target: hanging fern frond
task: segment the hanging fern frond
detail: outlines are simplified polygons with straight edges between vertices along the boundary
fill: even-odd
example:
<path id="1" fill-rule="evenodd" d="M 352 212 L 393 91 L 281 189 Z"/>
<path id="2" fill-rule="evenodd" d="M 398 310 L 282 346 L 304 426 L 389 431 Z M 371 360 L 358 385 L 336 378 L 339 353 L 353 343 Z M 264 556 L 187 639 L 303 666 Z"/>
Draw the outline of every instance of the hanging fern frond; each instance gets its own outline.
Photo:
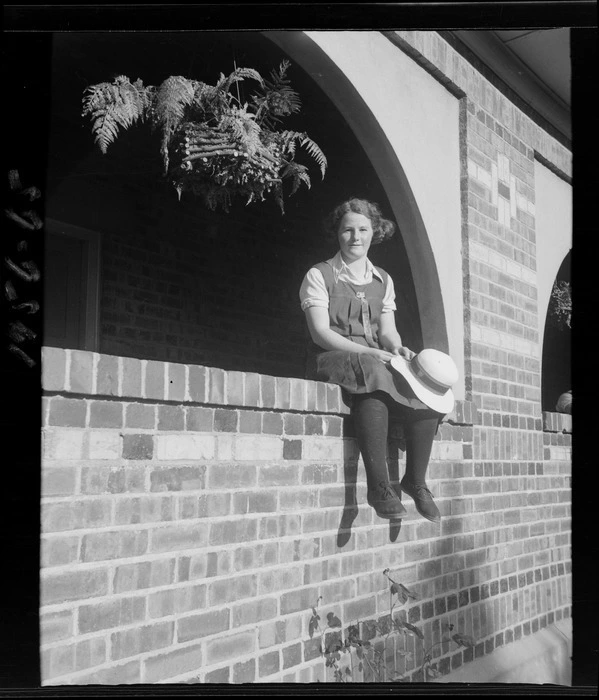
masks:
<path id="1" fill-rule="evenodd" d="M 227 78 L 221 73 L 219 80 L 216 85 L 216 89 L 221 91 L 228 92 L 233 84 L 246 78 L 248 78 L 258 81 L 262 87 L 264 83 L 263 79 L 259 72 L 251 68 L 236 68 Z"/>
<path id="2" fill-rule="evenodd" d="M 288 156 L 292 158 L 295 156 L 296 146 L 296 140 L 302 135 L 298 132 L 286 130 L 279 133 L 279 141 L 281 150 L 284 156 Z"/>
<path id="3" fill-rule="evenodd" d="M 317 163 L 321 171 L 322 180 L 324 178 L 328 162 L 325 155 L 317 144 L 306 134 L 301 134 L 300 146 L 304 148 Z"/>
<path id="4" fill-rule="evenodd" d="M 194 98 L 196 85 L 192 81 L 181 76 L 170 76 L 157 89 L 154 106 L 154 113 L 157 122 L 164 125 L 178 125 L 183 119 L 186 106 L 192 103 Z"/>
<path id="5" fill-rule="evenodd" d="M 155 97 L 153 108 L 155 123 L 161 127 L 162 131 L 161 153 L 163 157 L 165 173 L 168 168 L 169 159 L 168 148 L 172 135 L 184 119 L 185 115 L 185 108 L 193 102 L 196 87 L 194 82 L 181 76 L 170 76 L 158 88 Z"/>
<path id="6" fill-rule="evenodd" d="M 302 182 L 310 189 L 311 187 L 311 181 L 309 176 L 307 167 L 303 165 L 294 162 L 290 162 L 285 168 L 281 174 L 282 179 L 292 178 L 291 191 L 292 196 L 298 190 Z"/>
<path id="7" fill-rule="evenodd" d="M 150 100 L 150 87 L 146 88 L 139 78 L 133 85 L 126 76 L 119 76 L 111 83 L 106 82 L 88 87 L 84 92 L 82 116 L 90 116 L 93 120 L 92 131 L 96 142 L 99 146 L 102 153 L 106 153 L 108 146 L 117 138 L 119 127 L 126 129 L 138 120 L 144 118 L 148 109 Z"/>
<path id="8" fill-rule="evenodd" d="M 105 154 L 109 145 L 117 139 L 119 124 L 117 111 L 113 105 L 93 115 L 96 116 L 92 126 L 95 141 L 98 145 L 102 153 Z"/>
<path id="9" fill-rule="evenodd" d="M 263 89 L 260 95 L 252 97 L 257 107 L 257 117 L 259 122 L 263 122 L 268 128 L 272 128 L 285 117 L 301 111 L 301 101 L 298 93 L 290 87 L 290 81 L 285 77 L 290 64 L 289 60 L 284 60 L 280 65 L 278 71 L 271 71 L 270 80 L 265 80 Z"/>
<path id="10" fill-rule="evenodd" d="M 193 111 L 199 112 L 198 116 L 203 120 L 209 121 L 220 117 L 226 110 L 228 106 L 228 102 L 226 94 L 219 90 L 214 86 L 198 81 L 195 85 L 194 95 L 191 107 Z"/>
<path id="11" fill-rule="evenodd" d="M 304 132 L 286 131 L 280 132 L 282 150 L 284 155 L 288 155 L 292 158 L 295 157 L 296 149 L 296 141 L 298 141 L 300 146 L 304 148 L 308 153 L 317 163 L 321 171 L 322 178 L 324 179 L 328 163 L 324 154 L 318 145 Z"/>
<path id="12" fill-rule="evenodd" d="M 301 101 L 298 93 L 290 87 L 290 81 L 287 77 L 287 71 L 291 64 L 286 58 L 280 65 L 278 71 L 271 71 L 271 81 L 265 81 L 268 91 L 278 98 L 275 103 L 271 108 L 276 115 L 286 115 L 299 112 L 301 109 Z"/>
<path id="13" fill-rule="evenodd" d="M 277 90 L 284 86 L 287 87 L 290 85 L 290 80 L 286 77 L 287 71 L 291 65 L 290 61 L 288 59 L 284 59 L 280 64 L 278 70 L 271 70 L 270 75 L 270 81 L 265 81 L 265 83 L 269 89 Z"/>
<path id="14" fill-rule="evenodd" d="M 154 98 L 156 89 L 154 85 L 144 86 L 141 79 L 137 79 L 132 85 L 137 92 L 137 97 L 136 97 L 140 111 L 140 120 L 145 120 L 150 113 Z"/>

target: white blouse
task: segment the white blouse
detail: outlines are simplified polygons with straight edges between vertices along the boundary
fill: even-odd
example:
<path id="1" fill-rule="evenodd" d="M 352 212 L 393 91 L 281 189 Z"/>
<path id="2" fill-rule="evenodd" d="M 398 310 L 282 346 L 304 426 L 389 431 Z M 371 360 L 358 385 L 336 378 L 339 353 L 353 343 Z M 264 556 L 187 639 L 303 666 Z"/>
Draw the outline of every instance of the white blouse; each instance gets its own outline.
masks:
<path id="1" fill-rule="evenodd" d="M 311 268 L 306 274 L 301 284 L 299 294 L 302 311 L 312 306 L 329 307 L 329 298 L 322 272 L 316 268 Z M 339 251 L 335 256 L 327 261 L 332 266 L 336 282 L 340 280 L 357 285 L 369 284 L 374 276 L 382 281 L 384 281 L 370 260 L 366 257 L 366 268 L 364 277 L 357 276 L 347 265 L 343 259 Z M 394 285 L 388 274 L 383 301 L 382 313 L 396 310 Z"/>

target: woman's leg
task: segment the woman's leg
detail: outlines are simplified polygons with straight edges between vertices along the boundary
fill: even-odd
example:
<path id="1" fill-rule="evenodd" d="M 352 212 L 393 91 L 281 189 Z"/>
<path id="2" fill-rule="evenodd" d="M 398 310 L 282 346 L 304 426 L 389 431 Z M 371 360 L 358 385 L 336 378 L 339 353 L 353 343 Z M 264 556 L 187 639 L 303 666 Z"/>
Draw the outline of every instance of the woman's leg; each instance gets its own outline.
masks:
<path id="1" fill-rule="evenodd" d="M 354 394 L 352 412 L 357 440 L 365 465 L 368 492 L 368 502 L 376 511 L 379 516 L 391 519 L 400 519 L 406 512 L 397 495 L 390 486 L 387 459 L 387 444 L 389 411 L 387 403 L 382 392 L 374 392 L 370 394 Z"/>
<path id="2" fill-rule="evenodd" d="M 418 512 L 424 517 L 434 522 L 440 522 L 440 513 L 426 484 L 426 476 L 435 435 L 437 431 L 441 415 L 433 411 L 407 409 L 402 412 L 406 447 L 406 467 L 404 476 L 401 481 L 401 490 L 413 498 Z"/>
<path id="3" fill-rule="evenodd" d="M 427 415 L 419 416 L 420 411 L 413 411 L 411 416 L 404 423 L 404 431 L 406 442 L 406 469 L 404 477 L 407 481 L 415 485 L 424 485 L 434 439 L 439 423 L 439 414 L 430 415 L 426 411 Z"/>
<path id="4" fill-rule="evenodd" d="M 353 406 L 352 411 L 355 431 L 359 447 L 365 464 L 367 484 L 370 490 L 374 489 L 380 482 L 389 482 L 389 477 L 387 461 L 387 446 L 389 410 L 384 400 L 375 392 L 371 394 L 359 394 L 353 396 Z"/>

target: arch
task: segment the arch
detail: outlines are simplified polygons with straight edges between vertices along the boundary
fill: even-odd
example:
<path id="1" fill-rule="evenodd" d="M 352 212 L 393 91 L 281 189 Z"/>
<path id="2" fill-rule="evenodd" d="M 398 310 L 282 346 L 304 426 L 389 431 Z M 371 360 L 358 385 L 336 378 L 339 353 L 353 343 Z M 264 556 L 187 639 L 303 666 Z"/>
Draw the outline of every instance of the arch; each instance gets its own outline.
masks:
<path id="1" fill-rule="evenodd" d="M 370 160 L 385 191 L 397 223 L 401 232 L 413 277 L 423 342 L 425 347 L 433 347 L 452 354 L 458 366 L 464 368 L 463 325 L 450 338 L 444 300 L 436 257 L 416 197 L 394 147 L 384 129 L 369 105 L 354 84 L 333 58 L 311 37 L 301 31 L 267 31 L 263 34 L 276 44 L 304 69 L 325 92 L 344 117 Z M 457 387 L 456 396 L 463 399 L 463 370 L 461 376 L 461 387 Z M 460 324 L 462 322 L 460 305 Z M 462 300 L 460 287 L 460 304 Z M 461 235 L 458 229 L 457 238 Z"/>

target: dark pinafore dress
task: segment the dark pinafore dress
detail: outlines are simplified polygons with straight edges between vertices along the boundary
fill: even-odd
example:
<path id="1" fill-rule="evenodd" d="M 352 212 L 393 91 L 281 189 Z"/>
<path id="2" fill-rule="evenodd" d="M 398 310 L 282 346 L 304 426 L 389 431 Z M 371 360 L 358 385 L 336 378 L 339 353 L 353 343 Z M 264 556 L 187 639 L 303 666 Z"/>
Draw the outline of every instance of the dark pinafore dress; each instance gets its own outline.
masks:
<path id="1" fill-rule="evenodd" d="M 426 406 L 417 399 L 407 382 L 387 364 L 368 354 L 339 350 L 324 350 L 310 339 L 308 346 L 307 371 L 308 378 L 337 384 L 347 393 L 345 397 L 351 405 L 351 395 L 382 391 L 389 395 L 397 404 L 418 410 L 427 410 Z M 379 322 L 382 311 L 386 285 L 387 273 L 379 267 L 375 268 L 381 276 L 383 281 L 374 276 L 368 285 L 354 285 L 340 280 L 336 282 L 333 267 L 327 262 L 321 262 L 314 266 L 322 273 L 329 297 L 329 308 L 330 328 L 349 340 L 363 346 L 382 348 L 378 340 Z"/>

